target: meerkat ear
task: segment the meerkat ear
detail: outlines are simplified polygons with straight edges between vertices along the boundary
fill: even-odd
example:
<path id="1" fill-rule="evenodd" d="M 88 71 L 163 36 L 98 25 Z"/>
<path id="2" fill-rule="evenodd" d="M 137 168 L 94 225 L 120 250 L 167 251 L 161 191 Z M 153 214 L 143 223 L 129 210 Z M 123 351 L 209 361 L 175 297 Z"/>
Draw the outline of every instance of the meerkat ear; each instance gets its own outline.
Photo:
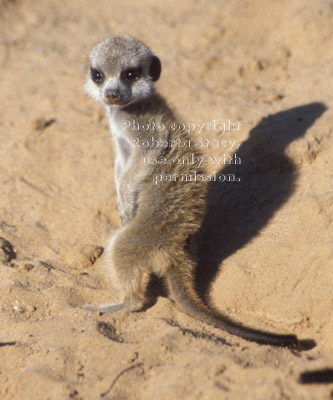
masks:
<path id="1" fill-rule="evenodd" d="M 149 74 L 151 77 L 153 81 L 157 81 L 159 79 L 161 72 L 161 63 L 158 57 L 154 55 L 151 57 L 151 61 L 149 69 Z"/>

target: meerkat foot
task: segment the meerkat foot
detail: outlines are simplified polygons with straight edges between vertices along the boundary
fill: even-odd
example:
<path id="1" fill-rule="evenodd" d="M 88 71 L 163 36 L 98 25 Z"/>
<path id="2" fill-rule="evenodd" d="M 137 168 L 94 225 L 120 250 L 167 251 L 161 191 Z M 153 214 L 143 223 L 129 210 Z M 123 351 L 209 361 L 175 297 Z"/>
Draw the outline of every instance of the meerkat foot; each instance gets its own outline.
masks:
<path id="1" fill-rule="evenodd" d="M 104 304 L 96 306 L 89 304 L 83 306 L 82 309 L 92 311 L 98 311 L 102 313 L 106 313 L 127 312 L 132 312 L 139 311 L 143 309 L 144 303 L 133 300 L 130 300 L 132 301 L 127 301 L 119 303 L 111 304 Z"/>

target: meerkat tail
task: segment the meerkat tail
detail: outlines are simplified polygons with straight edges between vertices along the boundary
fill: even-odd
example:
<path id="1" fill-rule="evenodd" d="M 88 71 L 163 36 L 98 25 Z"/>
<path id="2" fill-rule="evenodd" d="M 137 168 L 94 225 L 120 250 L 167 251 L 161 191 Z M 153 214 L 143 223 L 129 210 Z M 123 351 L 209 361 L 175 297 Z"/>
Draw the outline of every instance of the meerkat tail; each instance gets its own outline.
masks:
<path id="1" fill-rule="evenodd" d="M 187 314 L 208 324 L 249 341 L 256 342 L 260 344 L 284 347 L 295 347 L 298 343 L 298 338 L 294 335 L 275 334 L 254 329 L 233 321 L 226 316 L 205 305 L 205 304 L 198 296 L 193 286 L 193 279 L 187 276 L 186 270 L 177 268 L 172 268 L 168 275 L 169 288 L 175 300 Z"/>

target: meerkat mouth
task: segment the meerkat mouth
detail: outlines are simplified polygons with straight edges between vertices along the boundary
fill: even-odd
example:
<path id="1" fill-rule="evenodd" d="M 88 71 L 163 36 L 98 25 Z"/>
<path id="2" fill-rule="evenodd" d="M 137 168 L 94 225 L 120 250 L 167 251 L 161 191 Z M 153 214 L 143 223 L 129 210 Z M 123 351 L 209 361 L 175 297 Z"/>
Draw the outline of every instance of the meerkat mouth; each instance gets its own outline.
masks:
<path id="1" fill-rule="evenodd" d="M 116 95 L 112 95 L 112 96 L 105 93 L 104 96 L 104 100 L 106 104 L 113 105 L 118 104 L 122 104 L 121 98 L 120 94 Z"/>
<path id="2" fill-rule="evenodd" d="M 131 103 L 129 102 L 131 101 L 126 101 L 122 100 L 119 98 L 104 98 L 104 102 L 107 106 L 111 106 L 124 107 Z"/>
<path id="3" fill-rule="evenodd" d="M 119 100 L 121 99 L 113 99 L 105 98 L 104 102 L 108 105 L 123 105 L 124 103 Z"/>
<path id="4" fill-rule="evenodd" d="M 110 99 L 104 98 L 104 102 L 106 106 L 108 106 L 120 108 L 124 108 L 136 102 L 135 99 L 122 100 L 120 99 Z"/>

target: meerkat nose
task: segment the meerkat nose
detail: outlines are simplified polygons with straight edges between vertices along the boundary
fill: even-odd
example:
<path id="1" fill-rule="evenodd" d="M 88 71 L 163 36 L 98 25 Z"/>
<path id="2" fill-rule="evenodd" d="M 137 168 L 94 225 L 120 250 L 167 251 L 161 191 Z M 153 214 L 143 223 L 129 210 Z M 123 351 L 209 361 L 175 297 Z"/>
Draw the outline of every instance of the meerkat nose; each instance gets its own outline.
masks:
<path id="1" fill-rule="evenodd" d="M 110 89 L 106 89 L 104 93 L 105 100 L 108 102 L 118 102 L 120 99 L 120 94 L 118 90 Z"/>

